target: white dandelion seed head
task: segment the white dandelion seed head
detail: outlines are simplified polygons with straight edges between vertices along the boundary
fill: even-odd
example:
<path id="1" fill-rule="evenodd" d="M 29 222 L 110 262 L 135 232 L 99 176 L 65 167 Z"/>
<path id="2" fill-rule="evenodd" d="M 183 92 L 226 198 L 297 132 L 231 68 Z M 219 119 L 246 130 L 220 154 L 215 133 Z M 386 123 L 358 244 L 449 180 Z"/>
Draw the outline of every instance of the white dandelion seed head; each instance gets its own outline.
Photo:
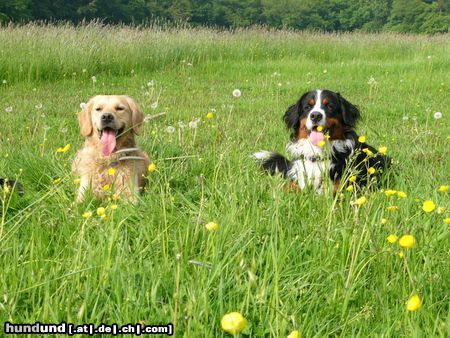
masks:
<path id="1" fill-rule="evenodd" d="M 427 58 L 429 60 L 433 57 L 430 55 L 428 55 Z"/>
<path id="2" fill-rule="evenodd" d="M 185 127 L 185 123 L 183 121 L 179 121 L 178 124 L 178 125 L 180 129 L 184 129 Z"/>
<path id="3" fill-rule="evenodd" d="M 442 118 L 442 113 L 440 112 L 435 112 L 434 114 L 434 118 L 437 120 Z"/>
<path id="4" fill-rule="evenodd" d="M 87 71 L 88 70 L 83 68 L 82 71 L 82 73 L 86 73 Z"/>
<path id="5" fill-rule="evenodd" d="M 92 76 L 91 79 L 94 84 L 95 82 L 96 84 L 97 80 L 96 76 Z"/>
<path id="6" fill-rule="evenodd" d="M 405 116 L 403 116 L 402 120 L 404 121 L 402 122 L 406 122 L 410 119 L 409 118 L 406 114 Z"/>
<path id="7" fill-rule="evenodd" d="M 374 77 L 372 75 L 368 80 L 368 82 L 367 82 L 369 86 L 374 86 L 378 84 L 378 83 Z"/>
<path id="8" fill-rule="evenodd" d="M 155 81 L 154 80 L 150 80 L 147 84 L 148 87 L 153 87 L 155 85 Z"/>
<path id="9" fill-rule="evenodd" d="M 131 74 L 134 74 L 135 70 L 133 68 L 131 71 Z"/>
<path id="10" fill-rule="evenodd" d="M 171 126 L 168 126 L 167 129 L 166 129 L 169 134 L 171 134 L 175 132 L 175 127 Z"/>
<path id="11" fill-rule="evenodd" d="M 13 107 L 11 106 L 9 106 L 5 108 L 5 111 L 9 113 L 13 111 Z"/>
<path id="12" fill-rule="evenodd" d="M 40 104 L 35 105 L 35 109 L 39 109 L 38 110 L 42 109 L 43 106 L 42 103 L 38 103 Z"/>
<path id="13" fill-rule="evenodd" d="M 2 82 L 3 84 L 7 84 L 7 80 L 3 79 Z"/>
<path id="14" fill-rule="evenodd" d="M 323 74 L 327 74 L 328 70 L 327 72 L 327 69 L 324 69 L 323 72 Z"/>
<path id="15" fill-rule="evenodd" d="M 68 129 L 66 128 L 62 128 L 61 127 L 60 132 L 64 134 L 67 133 Z"/>
<path id="16" fill-rule="evenodd" d="M 234 89 L 232 93 L 233 96 L 237 98 L 239 98 L 242 94 L 240 90 L 238 89 Z"/>
<path id="17" fill-rule="evenodd" d="M 33 88 L 32 91 L 36 92 L 37 89 L 35 88 Z"/>
<path id="18" fill-rule="evenodd" d="M 158 106 L 158 101 L 157 103 L 156 101 L 152 103 L 151 106 L 152 109 L 156 109 Z"/>
<path id="19" fill-rule="evenodd" d="M 187 62 L 187 66 L 188 66 L 192 67 L 193 65 L 193 64 L 189 62 L 188 64 Z"/>
<path id="20" fill-rule="evenodd" d="M 411 118 L 413 119 L 412 120 L 415 122 L 417 121 L 417 117 L 415 116 Z"/>
<path id="21" fill-rule="evenodd" d="M 188 127 L 191 129 L 197 129 L 200 122 L 200 118 L 198 118 L 194 120 L 189 122 Z"/>
<path id="22" fill-rule="evenodd" d="M 84 110 L 86 106 L 86 103 L 85 102 L 81 102 L 79 106 L 80 108 L 80 109 Z"/>
<path id="23" fill-rule="evenodd" d="M 44 131 L 48 131 L 50 128 L 48 125 L 44 125 L 43 128 Z"/>

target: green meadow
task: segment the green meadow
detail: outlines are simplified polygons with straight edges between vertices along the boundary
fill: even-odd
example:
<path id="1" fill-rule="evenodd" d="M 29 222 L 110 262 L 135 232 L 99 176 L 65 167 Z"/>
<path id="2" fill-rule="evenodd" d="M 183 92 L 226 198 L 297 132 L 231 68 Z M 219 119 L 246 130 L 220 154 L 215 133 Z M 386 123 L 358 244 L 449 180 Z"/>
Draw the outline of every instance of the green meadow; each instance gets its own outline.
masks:
<path id="1" fill-rule="evenodd" d="M 240 337 L 286 337 L 295 329 L 304 337 L 448 337 L 450 333 L 449 298 L 450 291 L 449 248 L 449 194 L 438 187 L 449 184 L 449 121 L 450 35 L 427 36 L 388 34 L 327 34 L 255 29 L 232 31 L 115 27 L 92 24 L 76 28 L 69 26 L 41 26 L 32 24 L 19 27 L 7 26 L 0 27 L 0 177 L 18 178 L 24 186 L 25 196 L 0 190 L 0 327 L 5 323 L 117 323 L 174 324 L 177 337 L 227 337 L 220 324 L 223 315 L 234 310 L 241 313 L 248 322 Z M 304 91 L 324 87 L 338 92 L 361 109 L 362 117 L 357 130 L 374 147 L 386 146 L 394 162 L 383 188 L 347 191 L 345 184 L 335 197 L 330 183 L 323 195 L 307 190 L 300 192 L 285 190 L 283 178 L 265 176 L 249 155 L 262 149 L 284 153 L 289 136 L 281 119 L 285 111 Z M 71 163 L 82 142 L 77 119 L 80 104 L 96 94 L 126 94 L 132 96 L 148 115 L 167 113 L 144 124 L 137 141 L 157 167 L 148 177 L 148 186 L 137 204 L 91 199 L 75 204 L 77 186 L 71 173 Z M 386 241 L 389 235 L 403 236 L 410 233 L 416 241 L 411 249 Z M 416 312 L 407 310 L 407 300 L 418 294 L 423 304 Z M 426 200 L 431 200 L 436 207 L 428 213 L 421 208 Z M 218 223 L 217 232 L 204 228 L 207 222 Z M 107 210 L 104 219 L 95 213 L 100 206 Z M 389 189 L 407 193 L 389 196 L 384 192 Z M 353 202 L 364 195 L 368 200 L 360 206 Z M 243 93 L 239 98 L 231 95 L 236 88 Z M 85 211 L 94 213 L 91 218 L 83 218 Z M 69 144 L 68 152 L 55 151 Z"/>

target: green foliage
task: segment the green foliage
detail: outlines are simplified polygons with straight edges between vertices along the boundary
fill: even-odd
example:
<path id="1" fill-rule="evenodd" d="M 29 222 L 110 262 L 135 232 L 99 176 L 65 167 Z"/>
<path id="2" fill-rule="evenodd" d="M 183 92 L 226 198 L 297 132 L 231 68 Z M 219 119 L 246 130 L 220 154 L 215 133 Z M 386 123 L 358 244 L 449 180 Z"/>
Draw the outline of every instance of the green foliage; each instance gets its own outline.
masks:
<path id="1" fill-rule="evenodd" d="M 191 0 L 80 0 L 55 2 L 48 0 L 5 0 L 0 5 L 0 20 L 4 22 L 11 21 L 20 22 L 32 20 L 63 20 L 78 23 L 84 20 L 99 19 L 107 23 L 141 24 L 161 20 L 174 24 L 187 23 L 193 26 L 216 26 L 228 28 L 247 27 L 254 25 L 262 25 L 278 28 L 292 28 L 302 30 L 341 31 L 353 31 L 357 30 L 370 32 L 387 31 L 422 33 L 439 33 L 448 31 L 450 24 L 450 5 L 442 0 L 332 0 L 328 1 L 302 0 Z"/>

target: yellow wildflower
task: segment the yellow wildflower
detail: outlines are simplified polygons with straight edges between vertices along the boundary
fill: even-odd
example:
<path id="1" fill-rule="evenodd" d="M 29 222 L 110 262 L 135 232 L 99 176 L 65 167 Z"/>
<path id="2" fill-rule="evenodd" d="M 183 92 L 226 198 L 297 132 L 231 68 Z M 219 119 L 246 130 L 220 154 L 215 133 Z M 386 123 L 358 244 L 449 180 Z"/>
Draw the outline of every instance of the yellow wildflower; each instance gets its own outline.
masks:
<path id="1" fill-rule="evenodd" d="M 404 258 L 404 252 L 403 251 L 399 251 L 398 254 L 398 255 L 400 258 Z"/>
<path id="2" fill-rule="evenodd" d="M 299 338 L 300 336 L 300 334 L 298 330 L 295 330 L 291 332 L 287 337 L 288 338 Z"/>
<path id="3" fill-rule="evenodd" d="M 109 184 L 107 184 L 105 185 L 101 188 L 103 191 L 108 191 L 110 189 L 110 185 Z"/>
<path id="4" fill-rule="evenodd" d="M 150 163 L 148 167 L 148 171 L 149 173 L 153 173 L 156 169 L 156 164 L 152 162 L 153 163 Z"/>
<path id="5" fill-rule="evenodd" d="M 319 125 L 316 129 L 318 129 L 316 130 L 320 132 L 323 131 L 323 126 Z"/>
<path id="6" fill-rule="evenodd" d="M 73 180 L 73 184 L 78 185 L 79 185 L 81 180 L 78 178 Z"/>
<path id="7" fill-rule="evenodd" d="M 362 152 L 366 153 L 367 156 L 373 156 L 374 154 L 370 149 L 366 148 L 365 148 L 361 150 L 363 151 Z"/>
<path id="8" fill-rule="evenodd" d="M 398 209 L 398 206 L 392 205 L 390 206 L 388 206 L 387 209 L 389 211 L 394 212 L 398 211 L 399 207 Z"/>
<path id="9" fill-rule="evenodd" d="M 8 184 L 6 182 L 3 186 L 3 190 L 4 194 L 6 194 L 10 193 L 10 188 Z"/>
<path id="10" fill-rule="evenodd" d="M 368 168 L 368 173 L 370 174 L 374 174 L 376 171 L 376 169 L 372 167 Z"/>
<path id="11" fill-rule="evenodd" d="M 246 325 L 246 319 L 238 312 L 233 312 L 226 314 L 222 317 L 221 322 L 221 326 L 223 330 L 233 335 L 239 333 L 245 329 Z"/>
<path id="12" fill-rule="evenodd" d="M 346 189 L 348 192 L 353 192 L 354 190 L 354 189 L 353 185 L 348 186 Z"/>
<path id="13" fill-rule="evenodd" d="M 438 206 L 437 211 L 438 214 L 442 214 L 447 210 L 443 207 L 439 207 Z"/>
<path id="14" fill-rule="evenodd" d="M 324 136 L 326 140 L 329 140 L 330 138 L 330 136 L 327 132 Z"/>
<path id="15" fill-rule="evenodd" d="M 381 224 L 384 225 L 388 223 L 388 220 L 386 218 L 382 218 L 381 220 Z"/>
<path id="16" fill-rule="evenodd" d="M 57 148 L 56 152 L 59 153 L 64 153 L 70 150 L 71 146 L 70 144 L 67 144 L 63 147 L 61 147 Z"/>
<path id="17" fill-rule="evenodd" d="M 362 135 L 360 137 L 359 135 L 358 141 L 361 143 L 365 143 L 366 141 L 366 137 Z"/>
<path id="18" fill-rule="evenodd" d="M 366 203 L 367 202 L 367 198 L 364 196 L 361 197 L 357 199 L 356 199 L 354 203 L 359 206 L 360 206 Z"/>
<path id="19" fill-rule="evenodd" d="M 325 146 L 326 142 L 323 140 L 319 140 L 321 141 L 318 141 L 317 145 L 318 147 L 323 148 Z"/>
<path id="20" fill-rule="evenodd" d="M 118 200 L 119 198 L 120 197 L 116 194 L 114 194 L 111 196 L 111 200 L 114 201 Z"/>
<path id="21" fill-rule="evenodd" d="M 352 176 L 350 177 L 349 178 L 349 182 L 353 183 L 356 182 L 357 177 L 356 176 Z"/>
<path id="22" fill-rule="evenodd" d="M 394 195 L 398 192 L 396 190 L 388 189 L 390 190 L 386 190 L 384 191 L 385 195 L 389 197 Z"/>
<path id="23" fill-rule="evenodd" d="M 406 198 L 407 196 L 407 194 L 405 192 L 401 191 L 397 191 L 397 196 L 400 198 Z"/>
<path id="24" fill-rule="evenodd" d="M 433 211 L 436 207 L 436 206 L 433 201 L 429 200 L 425 201 L 424 202 L 422 208 L 425 212 L 429 213 Z"/>
<path id="25" fill-rule="evenodd" d="M 387 147 L 385 146 L 380 147 L 378 148 L 378 152 L 383 155 L 386 155 L 387 153 Z"/>
<path id="26" fill-rule="evenodd" d="M 439 192 L 441 192 L 445 193 L 449 191 L 449 185 L 441 185 L 438 189 Z"/>
<path id="27" fill-rule="evenodd" d="M 115 174 L 116 170 L 116 169 L 112 167 L 108 169 L 108 175 L 114 176 L 113 175 Z"/>
<path id="28" fill-rule="evenodd" d="M 399 237 L 394 234 L 392 234 L 387 237 L 387 241 L 392 244 L 397 242 L 398 238 Z"/>
<path id="29" fill-rule="evenodd" d="M 415 240 L 413 236 L 411 235 L 403 235 L 399 240 L 400 247 L 401 246 L 405 248 L 412 248 L 415 244 Z"/>
<path id="30" fill-rule="evenodd" d="M 118 206 L 116 205 L 118 204 L 111 204 L 110 207 L 111 210 L 116 210 Z"/>
<path id="31" fill-rule="evenodd" d="M 213 112 L 208 112 L 206 116 L 207 119 L 212 119 L 214 115 Z"/>
<path id="32" fill-rule="evenodd" d="M 445 224 L 449 225 L 450 223 L 450 218 L 445 218 L 444 221 Z"/>
<path id="33" fill-rule="evenodd" d="M 209 223 L 205 224 L 205 228 L 210 231 L 217 231 L 219 227 L 217 223 L 213 222 L 207 222 Z"/>
<path id="34" fill-rule="evenodd" d="M 62 178 L 56 178 L 53 180 L 53 184 L 57 184 L 61 182 L 62 180 Z"/>
<path id="35" fill-rule="evenodd" d="M 88 211 L 86 213 L 85 211 L 82 215 L 83 218 L 88 219 L 91 217 L 92 217 L 92 212 Z"/>
<path id="36" fill-rule="evenodd" d="M 98 216 L 106 215 L 105 214 L 105 208 L 103 207 L 99 207 L 96 212 Z"/>
<path id="37" fill-rule="evenodd" d="M 419 296 L 416 294 L 417 295 L 413 295 L 407 302 L 407 310 L 412 312 L 415 311 L 419 310 L 422 306 L 422 302 Z"/>

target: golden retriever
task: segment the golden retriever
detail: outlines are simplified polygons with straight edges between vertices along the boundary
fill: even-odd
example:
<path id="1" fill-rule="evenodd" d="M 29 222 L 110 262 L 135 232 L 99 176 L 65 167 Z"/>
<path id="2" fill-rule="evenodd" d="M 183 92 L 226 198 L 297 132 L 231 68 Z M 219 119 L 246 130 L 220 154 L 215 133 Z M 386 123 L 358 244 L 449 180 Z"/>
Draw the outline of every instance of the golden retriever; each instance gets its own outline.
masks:
<path id="1" fill-rule="evenodd" d="M 79 113 L 78 117 L 81 135 L 86 138 L 84 146 L 78 152 L 72 166 L 73 173 L 80 178 L 80 185 L 78 191 L 77 201 L 83 201 L 87 189 L 91 189 L 95 197 L 103 199 L 114 193 L 118 196 L 122 195 L 128 200 L 134 201 L 144 186 L 149 160 L 147 154 L 136 147 L 135 138 L 144 119 L 144 114 L 131 97 L 120 95 L 99 95 L 90 99 Z"/>

